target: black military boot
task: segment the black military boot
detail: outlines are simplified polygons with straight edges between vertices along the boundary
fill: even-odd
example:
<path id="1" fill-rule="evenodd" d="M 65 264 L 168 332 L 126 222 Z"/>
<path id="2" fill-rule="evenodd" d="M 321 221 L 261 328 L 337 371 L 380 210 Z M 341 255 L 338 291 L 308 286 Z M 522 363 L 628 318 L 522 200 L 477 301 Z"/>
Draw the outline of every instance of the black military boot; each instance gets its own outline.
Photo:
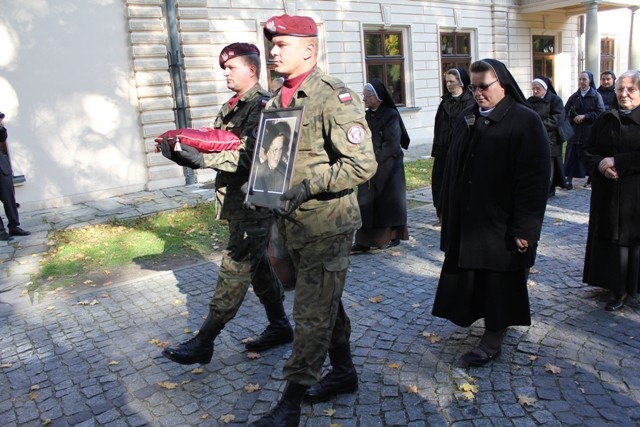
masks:
<path id="1" fill-rule="evenodd" d="M 322 378 L 322 380 L 308 390 L 304 397 L 305 401 L 313 403 L 323 402 L 328 400 L 338 394 L 354 392 L 358 390 L 358 379 L 356 371 L 352 361 L 349 344 L 345 344 L 334 349 L 329 349 L 329 356 L 332 369 L 329 373 Z"/>
<path id="2" fill-rule="evenodd" d="M 195 363 L 206 364 L 210 362 L 213 354 L 214 345 L 214 341 L 221 331 L 224 325 L 221 321 L 215 320 L 213 316 L 209 314 L 200 328 L 198 334 L 192 338 L 174 347 L 167 347 L 162 352 L 163 356 L 177 363 L 186 365 Z"/>
<path id="3" fill-rule="evenodd" d="M 277 405 L 267 414 L 258 420 L 250 424 L 249 427 L 298 427 L 300 420 L 302 399 L 308 387 L 303 385 L 292 382 L 288 382 L 281 398 Z"/>
<path id="4" fill-rule="evenodd" d="M 245 346 L 248 351 L 259 352 L 281 345 L 293 342 L 293 330 L 286 315 L 282 302 L 274 304 L 265 305 L 265 309 L 269 323 L 266 329 L 262 332 L 260 336 L 254 340 L 246 343 Z"/>

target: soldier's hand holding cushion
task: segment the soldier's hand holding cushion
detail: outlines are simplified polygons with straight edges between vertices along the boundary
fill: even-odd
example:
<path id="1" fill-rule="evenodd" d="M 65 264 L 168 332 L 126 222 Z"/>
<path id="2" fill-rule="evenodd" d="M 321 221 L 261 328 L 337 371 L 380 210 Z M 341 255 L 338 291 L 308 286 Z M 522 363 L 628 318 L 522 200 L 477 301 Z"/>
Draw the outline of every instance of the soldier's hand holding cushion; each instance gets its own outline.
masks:
<path id="1" fill-rule="evenodd" d="M 205 167 L 203 154 L 199 152 L 196 148 L 186 145 L 187 144 L 182 145 L 182 151 L 172 151 L 167 138 L 164 138 L 160 144 L 160 150 L 163 156 L 181 166 L 196 169 L 204 168 Z"/>

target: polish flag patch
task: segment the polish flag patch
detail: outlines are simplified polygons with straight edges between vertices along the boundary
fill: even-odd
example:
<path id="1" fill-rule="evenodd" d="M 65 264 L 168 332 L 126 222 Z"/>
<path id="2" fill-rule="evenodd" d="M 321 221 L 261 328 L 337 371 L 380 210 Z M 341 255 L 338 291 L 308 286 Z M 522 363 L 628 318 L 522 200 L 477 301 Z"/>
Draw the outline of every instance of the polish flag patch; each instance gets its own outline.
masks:
<path id="1" fill-rule="evenodd" d="M 348 102 L 352 100 L 350 93 L 346 92 L 338 95 L 338 97 L 341 103 L 343 103 Z"/>

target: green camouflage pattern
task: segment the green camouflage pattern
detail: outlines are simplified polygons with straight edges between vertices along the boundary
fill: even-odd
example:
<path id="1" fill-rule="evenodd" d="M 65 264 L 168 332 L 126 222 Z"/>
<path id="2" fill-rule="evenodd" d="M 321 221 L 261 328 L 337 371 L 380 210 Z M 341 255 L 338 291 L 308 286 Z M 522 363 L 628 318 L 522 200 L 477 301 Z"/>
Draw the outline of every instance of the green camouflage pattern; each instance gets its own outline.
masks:
<path id="1" fill-rule="evenodd" d="M 248 181 L 256 142 L 256 136 L 262 110 L 271 94 L 263 89 L 256 83 L 231 109 L 228 102 L 222 106 L 212 127 L 229 131 L 237 135 L 241 140 L 241 145 L 237 151 L 225 151 L 218 153 L 204 154 L 205 167 L 212 168 L 217 171 L 215 180 L 217 213 L 219 219 L 252 219 L 265 217 L 271 214 L 264 211 L 254 211 L 242 208 L 246 194 L 243 188 Z"/>
<path id="2" fill-rule="evenodd" d="M 312 196 L 324 193 L 335 193 L 351 189 L 375 175 L 377 166 L 372 144 L 370 131 L 366 122 L 364 108 L 359 96 L 347 87 L 340 80 L 324 74 L 319 68 L 315 68 L 302 84 L 288 107 L 304 106 L 303 123 L 297 149 L 292 186 L 308 178 Z M 312 198 L 303 204 L 290 217 L 293 221 L 286 221 L 287 242 L 290 247 L 300 248 L 307 242 L 356 230 L 361 226 L 360 212 L 355 193 L 350 195 L 330 200 L 319 200 Z M 270 99 L 266 109 L 283 108 L 279 94 Z M 363 130 L 362 141 L 355 142 L 349 138 L 350 132 L 359 129 Z"/>
<path id="3" fill-rule="evenodd" d="M 350 322 L 341 302 L 347 271 L 353 234 L 361 225 L 360 213 L 355 193 L 333 198 L 326 193 L 337 193 L 349 190 L 373 177 L 377 167 L 369 129 L 366 123 L 364 109 L 359 97 L 340 81 L 323 73 L 319 68 L 315 68 L 302 84 L 288 107 L 304 106 L 302 127 L 297 149 L 292 185 L 296 185 L 305 179 L 309 180 L 312 198 L 304 203 L 286 219 L 278 219 L 278 225 L 289 249 L 297 275 L 293 315 L 295 323 L 295 335 L 292 353 L 284 368 L 284 375 L 287 380 L 306 385 L 314 385 L 321 377 L 322 364 L 330 347 L 349 343 Z M 267 109 L 282 108 L 281 97 L 277 94 L 268 102 Z"/>
<path id="4" fill-rule="evenodd" d="M 229 220 L 230 237 L 227 247 L 223 254 L 222 262 L 219 270 L 216 288 L 209 305 L 210 311 L 215 318 L 225 323 L 231 320 L 235 316 L 243 301 L 250 284 L 252 284 L 255 293 L 264 305 L 279 303 L 284 300 L 284 291 L 280 283 L 273 274 L 268 262 L 267 253 L 268 236 L 272 222 L 272 218 L 238 221 Z"/>

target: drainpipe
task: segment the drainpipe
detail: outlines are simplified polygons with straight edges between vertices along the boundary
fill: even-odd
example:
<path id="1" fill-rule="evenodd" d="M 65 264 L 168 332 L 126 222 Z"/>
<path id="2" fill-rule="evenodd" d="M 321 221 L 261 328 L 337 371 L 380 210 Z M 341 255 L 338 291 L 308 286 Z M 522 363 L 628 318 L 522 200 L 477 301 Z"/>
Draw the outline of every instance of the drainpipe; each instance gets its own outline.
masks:
<path id="1" fill-rule="evenodd" d="M 174 0 L 166 0 L 167 20 L 170 45 L 170 51 L 168 55 L 169 66 L 175 103 L 174 111 L 179 129 L 187 127 L 186 103 L 183 82 L 183 74 L 180 51 L 180 46 L 177 25 L 177 20 Z M 184 167 L 183 170 L 186 185 L 191 185 L 196 183 L 196 177 L 194 171 L 190 168 Z"/>

